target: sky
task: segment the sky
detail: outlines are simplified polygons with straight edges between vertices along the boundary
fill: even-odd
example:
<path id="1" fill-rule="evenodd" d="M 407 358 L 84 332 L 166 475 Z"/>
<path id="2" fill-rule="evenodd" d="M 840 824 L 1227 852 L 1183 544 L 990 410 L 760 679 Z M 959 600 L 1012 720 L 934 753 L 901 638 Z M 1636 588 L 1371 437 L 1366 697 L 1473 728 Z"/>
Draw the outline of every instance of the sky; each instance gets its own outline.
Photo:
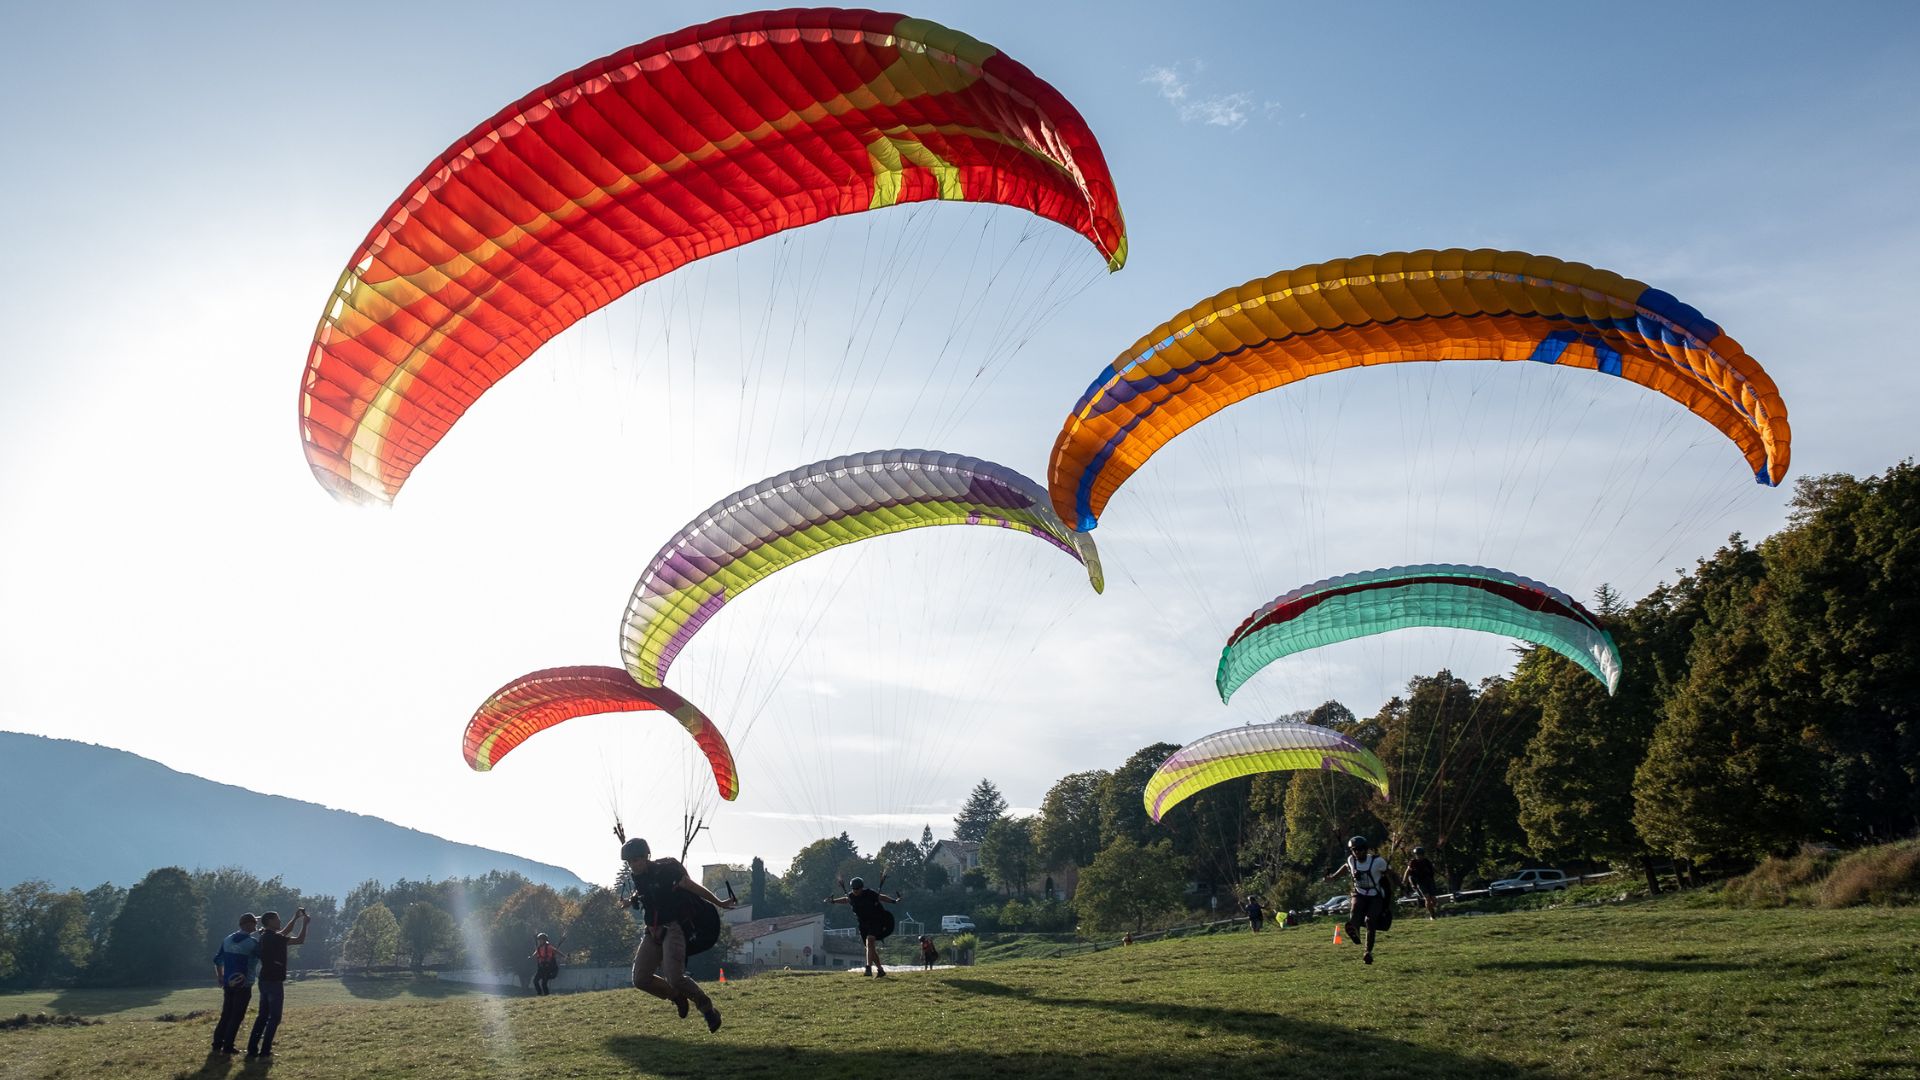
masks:
<path id="1" fill-rule="evenodd" d="M 1063 415 L 1100 366 L 1158 323 L 1223 288 L 1311 261 L 1419 247 L 1511 247 L 1599 265 L 1670 291 L 1723 325 L 1775 376 L 1792 414 L 1794 476 L 1875 472 L 1916 452 L 1911 253 L 1920 242 L 1920 10 L 1907 5 L 1623 4 L 1606 9 L 1521 5 L 929 4 L 913 11 L 996 45 L 1063 91 L 1099 136 L 1128 219 L 1130 263 L 1110 277 L 1078 236 L 1011 211 L 940 205 L 872 213 L 770 239 L 640 289 L 556 339 L 475 406 L 387 512 L 336 505 L 311 479 L 297 438 L 296 394 L 315 320 L 349 253 L 398 191 L 445 145 L 522 93 L 599 55 L 730 11 L 710 4 L 334 4 L 323 19 L 281 5 L 9 5 L 0 45 L 0 201 L 7 218 L 0 287 L 0 728 L 110 744 L 204 777 L 363 813 L 608 877 L 611 817 L 677 843 L 683 812 L 706 817 L 689 861 L 785 861 L 808 840 L 845 829 L 863 849 L 948 823 L 982 776 L 1028 810 L 1062 774 L 1117 765 L 1138 749 L 1337 700 L 1369 714 L 1410 677 L 1445 666 L 1476 680 L 1508 669 L 1509 642 L 1421 630 L 1276 664 L 1223 707 L 1209 681 L 1225 633 L 1264 600 L 1317 577 L 1401 562 L 1489 562 L 1586 596 L 1606 582 L 1632 600 L 1737 532 L 1759 538 L 1784 522 L 1791 492 L 1752 485 L 1733 445 L 1668 401 L 1624 384 L 1525 365 L 1420 365 L 1320 379 L 1239 405 L 1171 444 L 1115 498 L 1096 533 L 1109 574 L 1103 597 L 1057 551 L 998 530 L 932 529 L 819 556 L 733 603 L 680 658 L 674 677 L 734 740 L 744 792 L 716 810 L 677 728 L 632 717 L 581 720 L 530 742 L 488 775 L 469 772 L 457 750 L 464 721 L 492 689 L 535 667 L 617 663 L 616 626 L 632 584 L 659 543 L 707 504 L 768 474 L 840 452 L 922 445 L 1000 461 L 1039 479 Z"/>

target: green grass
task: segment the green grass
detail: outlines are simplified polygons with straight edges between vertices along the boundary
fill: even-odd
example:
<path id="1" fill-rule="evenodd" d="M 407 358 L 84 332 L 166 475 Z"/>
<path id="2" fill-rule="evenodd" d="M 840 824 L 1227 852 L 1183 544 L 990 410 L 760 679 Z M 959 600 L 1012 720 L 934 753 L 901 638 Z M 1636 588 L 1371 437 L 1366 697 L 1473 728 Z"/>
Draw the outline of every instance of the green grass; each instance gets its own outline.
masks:
<path id="1" fill-rule="evenodd" d="M 218 991 L 202 985 L 183 988 L 166 987 L 46 990 L 0 994 L 0 1019 L 26 1014 L 75 1015 L 112 1021 L 146 1021 L 165 1016 L 178 1018 L 195 1011 L 212 1009 L 216 1014 L 220 1006 Z M 445 998 L 490 992 L 487 988 L 440 982 L 431 976 L 401 976 L 385 976 L 307 979 L 289 983 L 288 993 L 311 1005 L 344 1005 L 368 1001 Z"/>
<path id="2" fill-rule="evenodd" d="M 1660 1076 L 1920 1077 L 1920 909 L 1705 911 L 1666 901 L 1427 921 L 1407 918 L 1382 940 L 1376 965 L 1361 966 L 1356 947 L 1331 945 L 1329 925 L 1142 944 L 1059 960 L 1024 960 L 929 974 L 902 971 L 884 982 L 843 974 L 763 975 L 717 991 L 727 1024 L 717 1037 L 653 999 L 625 991 L 542 998 L 325 998 L 317 985 L 293 985 L 278 1060 L 270 1069 L 223 1062 L 201 1071 L 211 1019 L 0 1031 L 0 1074 L 9 1077 L 272 1076 L 277 1080 L 344 1077 L 615 1076 L 987 1078 L 1026 1074 L 1055 1078 L 1259 1077 L 1574 1078 Z"/>

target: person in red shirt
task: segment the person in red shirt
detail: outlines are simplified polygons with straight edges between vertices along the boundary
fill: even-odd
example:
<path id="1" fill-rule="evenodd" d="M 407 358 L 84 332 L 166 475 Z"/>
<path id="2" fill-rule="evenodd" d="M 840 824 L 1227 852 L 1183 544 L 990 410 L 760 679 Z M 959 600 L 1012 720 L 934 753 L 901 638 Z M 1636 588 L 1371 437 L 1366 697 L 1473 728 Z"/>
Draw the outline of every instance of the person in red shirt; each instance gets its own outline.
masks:
<path id="1" fill-rule="evenodd" d="M 535 962 L 535 973 L 533 982 L 536 994 L 542 996 L 550 994 L 550 980 L 557 976 L 559 969 L 559 954 L 557 948 L 550 942 L 547 934 L 540 933 L 536 935 L 536 947 L 531 957 Z"/>

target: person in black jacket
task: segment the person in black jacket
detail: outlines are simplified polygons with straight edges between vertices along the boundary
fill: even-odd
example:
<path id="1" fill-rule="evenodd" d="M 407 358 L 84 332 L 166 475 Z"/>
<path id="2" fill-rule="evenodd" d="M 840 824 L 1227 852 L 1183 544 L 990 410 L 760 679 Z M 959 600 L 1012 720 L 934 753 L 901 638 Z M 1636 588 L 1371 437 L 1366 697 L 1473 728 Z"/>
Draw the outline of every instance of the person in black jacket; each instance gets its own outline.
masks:
<path id="1" fill-rule="evenodd" d="M 1423 846 L 1413 848 L 1412 857 L 1407 866 L 1407 878 L 1432 922 L 1437 916 L 1437 891 L 1435 866 L 1427 856 Z"/>
<path id="2" fill-rule="evenodd" d="M 687 1017 L 690 1003 L 699 1009 L 710 1031 L 717 1032 L 721 1025 L 721 1013 L 685 970 L 689 936 L 696 905 L 703 903 L 727 910 L 737 905 L 737 899 L 721 900 L 689 876 L 684 866 L 676 859 L 653 859 L 645 839 L 627 839 L 621 826 L 614 827 L 623 844 L 621 854 L 632 876 L 634 891 L 626 902 L 645 908 L 646 931 L 633 959 L 632 975 L 634 987 L 675 1004 L 681 1018 Z"/>
<path id="3" fill-rule="evenodd" d="M 297 909 L 286 931 L 282 931 L 280 918 L 276 912 L 268 911 L 261 918 L 261 929 L 258 936 L 259 984 L 259 1006 L 249 1039 L 246 1055 L 248 1059 L 273 1057 L 272 1043 L 281 1021 L 290 948 L 304 943 L 311 919 L 302 906 Z"/>
<path id="4" fill-rule="evenodd" d="M 847 904 L 851 907 L 865 945 L 866 955 L 866 975 L 881 977 L 887 976 L 878 954 L 878 944 L 892 933 L 895 925 L 895 918 L 882 905 L 899 903 L 902 897 L 891 897 L 872 889 L 867 889 L 862 878 L 854 877 L 847 883 L 848 891 L 844 896 L 827 898 L 824 902 L 831 904 Z"/>

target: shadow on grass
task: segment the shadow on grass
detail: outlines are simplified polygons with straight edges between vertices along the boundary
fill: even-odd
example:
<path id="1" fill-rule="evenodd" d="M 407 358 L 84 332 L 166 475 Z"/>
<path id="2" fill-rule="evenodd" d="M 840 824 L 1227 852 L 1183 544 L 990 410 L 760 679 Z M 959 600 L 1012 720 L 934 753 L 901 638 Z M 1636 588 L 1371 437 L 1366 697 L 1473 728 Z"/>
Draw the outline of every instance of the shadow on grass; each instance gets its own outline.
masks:
<path id="1" fill-rule="evenodd" d="M 512 994 L 512 990 L 471 984 L 443 982 L 435 978 L 408 976 L 381 976 L 347 975 L 340 978 L 341 986 L 356 999 L 385 1000 L 403 997 L 423 999 L 438 999 L 501 993 Z"/>
<path id="2" fill-rule="evenodd" d="M 186 987 L 179 985 L 162 985 L 146 987 L 85 988 L 70 988 L 62 990 L 49 1002 L 46 1011 L 56 1014 L 68 1014 L 88 1016 L 101 1016 L 155 1005 L 170 995 Z M 209 983 L 208 987 L 218 1008 L 218 989 Z"/>
<path id="3" fill-rule="evenodd" d="M 1677 973 L 1702 973 L 1744 970 L 1751 968 L 1751 964 L 1690 959 L 1652 960 L 1589 958 L 1563 958 L 1559 959 L 1488 961 L 1475 964 L 1478 970 L 1523 972 L 1538 971 L 1615 970 L 1668 974 Z"/>
<path id="4" fill-rule="evenodd" d="M 176 1073 L 176 1077 L 194 1080 L 214 1080 L 224 1077 L 240 1080 L 244 1078 L 262 1078 L 270 1076 L 273 1068 L 273 1059 L 247 1059 L 242 1056 L 209 1055 L 197 1071 Z"/>
<path id="5" fill-rule="evenodd" d="M 926 1033 L 901 1032 L 897 1045 L 830 1050 L 773 1043 L 728 1043 L 725 1030 L 713 1042 L 626 1034 L 607 1039 L 607 1051 L 641 1071 L 660 1076 L 745 1076 L 845 1078 L 850 1075 L 892 1075 L 907 1065 L 915 1075 L 968 1080 L 1000 1080 L 1006 1076 L 1107 1077 L 1141 1080 L 1150 1076 L 1314 1078 L 1360 1075 L 1508 1080 L 1546 1080 L 1556 1074 L 1480 1057 L 1471 1057 L 1335 1025 L 1305 1021 L 1278 1014 L 1177 1004 L 1050 996 L 982 979 L 947 979 L 944 984 L 965 992 L 1055 1008 L 1099 1010 L 1187 1029 L 1191 1050 L 1130 1050 L 1125 1042 L 1076 1042 L 1065 1032 L 1057 1049 L 947 1049 L 928 1044 Z M 1209 1031 L 1259 1040 L 1259 1048 L 1221 1051 L 1208 1042 Z M 982 1027 L 992 1020 L 961 1018 L 955 1024 Z"/>

